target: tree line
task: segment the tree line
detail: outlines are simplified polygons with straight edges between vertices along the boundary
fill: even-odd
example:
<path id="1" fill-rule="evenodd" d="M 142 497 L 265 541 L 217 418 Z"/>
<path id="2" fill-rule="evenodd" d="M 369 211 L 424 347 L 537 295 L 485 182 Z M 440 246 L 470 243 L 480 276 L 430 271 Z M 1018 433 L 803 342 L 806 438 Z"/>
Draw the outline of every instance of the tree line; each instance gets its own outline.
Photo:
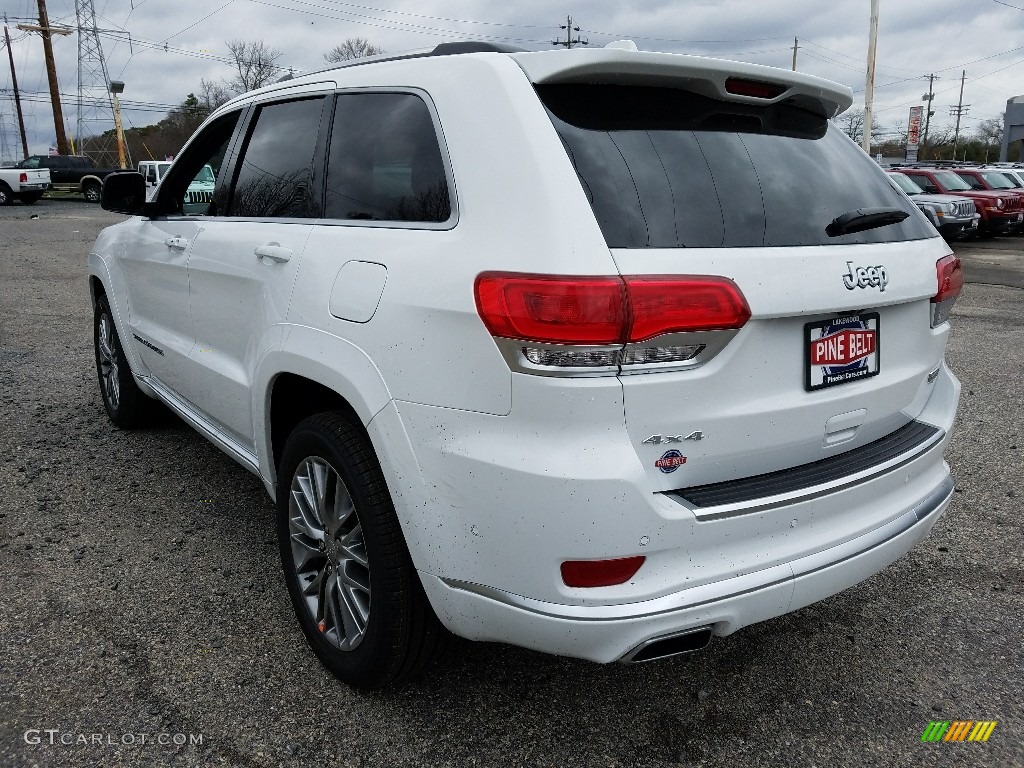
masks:
<path id="1" fill-rule="evenodd" d="M 931 125 L 926 139 L 922 127 L 919 142 L 918 157 L 920 161 L 951 160 L 964 160 L 972 162 L 993 162 L 998 160 L 1002 142 L 1005 119 L 1005 112 L 998 116 L 982 120 L 969 130 L 962 126 L 958 137 L 954 125 Z M 871 134 L 871 155 L 881 154 L 885 157 L 905 157 L 908 137 L 907 123 L 900 123 L 887 128 L 880 124 L 876 119 L 872 119 Z M 864 135 L 864 109 L 851 109 L 833 120 L 851 139 L 860 144 Z M 1008 161 L 1021 161 L 1021 142 L 1014 142 L 1010 147 Z"/>
<path id="2" fill-rule="evenodd" d="M 124 128 L 125 142 L 133 162 L 153 159 L 160 160 L 175 156 L 187 140 L 212 112 L 235 96 L 267 85 L 292 74 L 279 64 L 284 52 L 268 45 L 263 41 L 230 40 L 226 42 L 232 69 L 231 75 L 218 81 L 202 79 L 196 91 L 191 92 L 159 122 L 145 126 Z M 363 37 L 347 38 L 323 55 L 326 64 L 335 64 L 352 59 L 383 54 L 384 50 Z M 99 166 L 116 165 L 117 152 L 113 128 L 100 135 L 80 139 L 77 152 L 91 156 Z"/>

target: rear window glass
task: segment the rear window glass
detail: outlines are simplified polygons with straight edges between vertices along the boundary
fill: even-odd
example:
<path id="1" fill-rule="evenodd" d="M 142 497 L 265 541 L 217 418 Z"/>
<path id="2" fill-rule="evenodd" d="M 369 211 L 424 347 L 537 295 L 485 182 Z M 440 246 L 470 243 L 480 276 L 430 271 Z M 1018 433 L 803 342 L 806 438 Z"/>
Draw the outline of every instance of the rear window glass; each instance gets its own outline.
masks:
<path id="1" fill-rule="evenodd" d="M 760 107 L 719 101 L 678 89 L 629 86 L 567 84 L 536 87 L 574 165 L 609 247 L 627 248 L 789 246 L 887 242 L 920 239 L 937 236 L 914 204 L 892 187 L 876 164 L 824 117 L 792 103 Z M 838 216 L 860 208 L 896 208 L 909 214 L 901 223 L 833 237 L 826 235 L 826 227 Z"/>

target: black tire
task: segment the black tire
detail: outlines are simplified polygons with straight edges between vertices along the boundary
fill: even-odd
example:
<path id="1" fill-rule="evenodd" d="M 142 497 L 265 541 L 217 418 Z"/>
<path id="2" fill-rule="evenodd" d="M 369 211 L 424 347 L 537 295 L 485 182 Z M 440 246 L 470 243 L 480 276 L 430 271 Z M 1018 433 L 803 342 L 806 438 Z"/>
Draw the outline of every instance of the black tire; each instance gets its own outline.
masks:
<path id="1" fill-rule="evenodd" d="M 98 380 L 102 399 L 109 418 L 119 428 L 131 429 L 145 426 L 152 421 L 155 402 L 138 388 L 119 339 L 107 298 L 101 295 L 97 300 L 94 315 L 94 348 Z"/>
<path id="2" fill-rule="evenodd" d="M 4 183 L 0 182 L 0 206 L 4 206 L 10 204 L 12 200 L 12 194 L 9 188 Z"/>
<path id="3" fill-rule="evenodd" d="M 84 185 L 82 189 L 85 199 L 90 202 L 97 203 L 101 202 L 102 192 L 101 185 L 94 182 L 91 182 Z"/>
<path id="4" fill-rule="evenodd" d="M 277 522 L 281 558 L 289 594 L 306 640 L 323 665 L 341 681 L 360 689 L 377 689 L 417 675 L 439 654 L 449 637 L 431 608 L 412 563 L 377 459 L 363 431 L 338 413 L 321 413 L 303 420 L 289 436 L 281 458 L 278 479 Z M 344 609 L 363 594 L 352 584 L 365 584 L 365 614 L 358 620 Z M 320 498 L 325 512 L 315 511 L 314 497 Z M 303 491 L 321 485 L 324 493 Z M 327 519 L 332 517 L 345 519 L 337 526 Z M 335 473 L 316 474 L 325 467 Z M 296 551 L 303 561 L 297 566 Z M 314 476 L 324 478 L 313 484 Z"/>
<path id="5" fill-rule="evenodd" d="M 22 203 L 28 205 L 32 205 L 39 201 L 42 197 L 42 193 L 23 193 L 19 196 Z"/>

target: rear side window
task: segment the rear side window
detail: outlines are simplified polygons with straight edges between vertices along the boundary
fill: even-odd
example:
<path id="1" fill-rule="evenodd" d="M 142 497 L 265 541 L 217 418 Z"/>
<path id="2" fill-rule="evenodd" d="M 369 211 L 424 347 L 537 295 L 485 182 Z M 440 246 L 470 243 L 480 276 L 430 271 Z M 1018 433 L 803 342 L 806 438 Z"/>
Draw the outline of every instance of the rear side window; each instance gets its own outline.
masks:
<path id="1" fill-rule="evenodd" d="M 229 215 L 243 217 L 314 218 L 319 216 L 319 200 L 313 185 L 313 164 L 324 97 L 264 105 L 258 109 L 239 163 Z"/>
<path id="2" fill-rule="evenodd" d="M 429 110 L 421 98 L 412 94 L 390 93 L 341 94 L 337 100 L 330 147 L 327 180 L 326 217 L 338 219 L 419 222 L 445 222 L 451 217 L 451 211 L 448 184 L 437 135 Z"/>
<path id="3" fill-rule="evenodd" d="M 895 190 L 875 163 L 823 117 L 795 103 L 763 107 L 724 102 L 676 89 L 630 86 L 566 84 L 536 87 L 570 156 L 609 246 L 625 248 L 725 247 L 822 245 L 910 240 L 936 236 L 912 202 Z M 834 237 L 826 235 L 826 228 L 838 215 L 868 207 L 897 208 L 910 214 L 902 223 Z"/>

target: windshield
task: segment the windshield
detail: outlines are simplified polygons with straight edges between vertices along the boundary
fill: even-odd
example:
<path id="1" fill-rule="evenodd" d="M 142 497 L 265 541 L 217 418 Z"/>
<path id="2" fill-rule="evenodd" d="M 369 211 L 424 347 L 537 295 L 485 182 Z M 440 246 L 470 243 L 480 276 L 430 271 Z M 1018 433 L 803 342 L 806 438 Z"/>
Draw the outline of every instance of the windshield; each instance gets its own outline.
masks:
<path id="1" fill-rule="evenodd" d="M 214 184 L 216 180 L 210 165 L 205 165 L 199 172 L 192 183 L 195 184 Z"/>
<path id="2" fill-rule="evenodd" d="M 939 171 L 934 173 L 935 179 L 947 190 L 969 191 L 973 188 L 959 176 L 951 171 Z"/>
<path id="3" fill-rule="evenodd" d="M 1020 177 L 1011 172 L 1004 172 L 1002 175 L 1006 177 L 1011 183 L 1015 188 L 1019 188 L 1024 187 L 1024 183 L 1021 182 Z"/>
<path id="4" fill-rule="evenodd" d="M 980 174 L 991 187 L 995 189 L 1013 189 L 1015 185 L 1012 184 L 1002 173 L 996 172 L 981 172 Z"/>
<path id="5" fill-rule="evenodd" d="M 879 166 L 822 115 L 814 103 L 792 101 L 764 106 L 721 101 L 675 88 L 594 84 L 537 85 L 536 89 L 572 162 L 609 247 L 618 248 L 743 247 L 852 244 L 914 240 L 937 236 L 914 204 L 890 184 Z M 907 213 L 905 219 L 881 227 L 831 236 L 825 231 L 835 218 L 862 208 L 885 208 Z"/>
<path id="6" fill-rule="evenodd" d="M 900 173 L 890 173 L 889 176 L 906 194 L 911 195 L 919 194 L 923 192 L 922 188 L 918 186 L 915 182 L 905 175 Z"/>

